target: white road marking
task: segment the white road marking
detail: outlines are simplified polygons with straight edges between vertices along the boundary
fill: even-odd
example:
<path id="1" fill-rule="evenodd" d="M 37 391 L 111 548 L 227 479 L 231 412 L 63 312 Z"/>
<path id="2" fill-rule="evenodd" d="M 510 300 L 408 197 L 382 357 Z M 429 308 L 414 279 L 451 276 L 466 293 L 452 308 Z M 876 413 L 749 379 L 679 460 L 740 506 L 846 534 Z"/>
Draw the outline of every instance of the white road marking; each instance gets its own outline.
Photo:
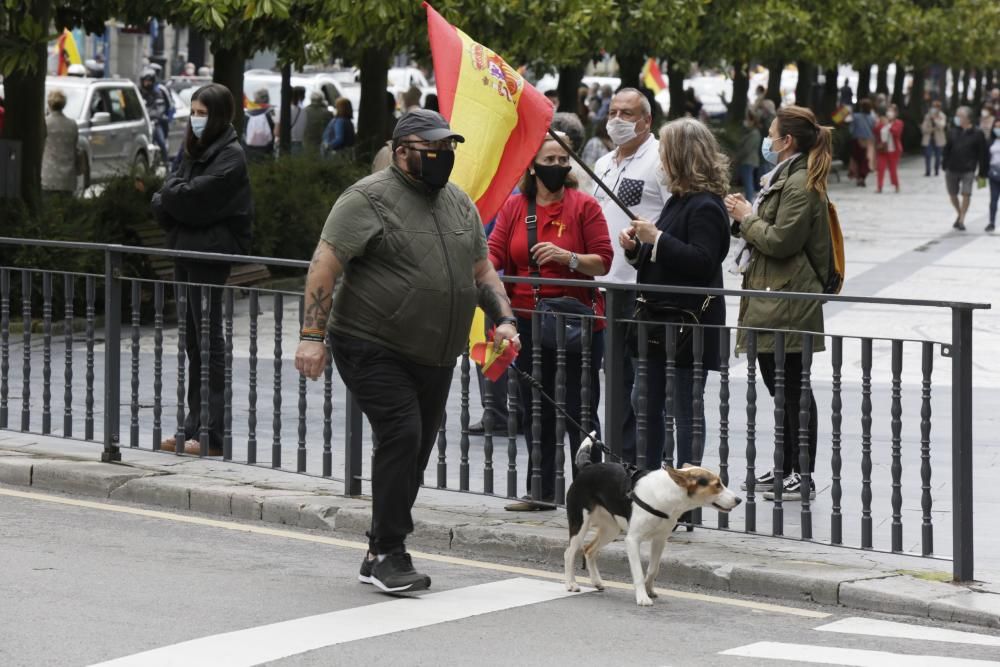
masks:
<path id="1" fill-rule="evenodd" d="M 339 644 L 560 599 L 581 594 L 568 592 L 558 583 L 522 578 L 506 580 L 359 607 L 215 635 L 176 644 L 101 663 L 92 667 L 152 667 L 202 664 L 217 667 L 247 667 Z"/>
<path id="2" fill-rule="evenodd" d="M 0 496 L 7 496 L 103 511 L 114 512 L 234 531 L 329 545 L 367 552 L 367 543 L 353 541 L 313 534 L 272 528 L 265 526 L 206 518 L 94 501 L 89 501 L 34 492 L 17 491 L 0 486 Z M 831 613 L 726 597 L 656 587 L 655 591 L 662 597 L 729 606 L 764 612 L 776 613 L 807 618 L 823 619 L 831 617 Z M 560 581 L 564 580 L 564 573 L 508 565 L 415 551 L 410 551 L 411 555 L 422 560 L 519 575 Z M 630 591 L 634 590 L 632 583 L 611 581 L 604 579 L 604 587 Z M 578 581 L 589 583 L 588 577 L 578 577 Z"/>
<path id="3" fill-rule="evenodd" d="M 927 655 L 915 655 L 814 645 L 773 642 L 760 642 L 719 652 L 724 655 L 773 660 L 786 660 L 798 663 L 838 665 L 853 667 L 1000 667 L 1000 662 Z"/>
<path id="4" fill-rule="evenodd" d="M 985 646 L 1000 646 L 1000 637 L 948 629 L 906 624 L 884 620 L 850 617 L 817 627 L 816 631 L 897 638 L 980 645 Z"/>

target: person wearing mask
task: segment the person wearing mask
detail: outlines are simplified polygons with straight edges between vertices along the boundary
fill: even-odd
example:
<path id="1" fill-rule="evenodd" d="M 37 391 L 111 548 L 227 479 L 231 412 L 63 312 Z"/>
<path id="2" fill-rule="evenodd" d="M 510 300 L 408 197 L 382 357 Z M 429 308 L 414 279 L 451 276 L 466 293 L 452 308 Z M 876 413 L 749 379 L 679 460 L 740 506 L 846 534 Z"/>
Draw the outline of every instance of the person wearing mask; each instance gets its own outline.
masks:
<path id="1" fill-rule="evenodd" d="M 967 106 L 960 106 L 953 119 L 954 127 L 949 130 L 943 152 L 943 163 L 947 190 L 953 207 L 957 215 L 952 227 L 959 231 L 965 231 L 965 219 L 969 206 L 974 182 L 977 173 L 984 181 L 987 174 L 988 156 L 986 143 L 982 133 L 978 127 L 972 124 L 972 109 Z"/>
<path id="2" fill-rule="evenodd" d="M 606 222 L 600 206 L 594 198 L 578 190 L 571 178 L 570 155 L 550 136 L 545 140 L 519 184 L 520 193 L 511 195 L 500 210 L 495 227 L 488 239 L 490 260 L 497 271 L 503 271 L 505 276 L 537 276 L 544 278 L 588 280 L 608 273 L 614 256 Z M 592 308 L 595 315 L 590 353 L 590 414 L 599 431 L 597 416 L 600 396 L 600 371 L 604 350 L 604 298 L 597 289 L 545 285 L 536 291 L 530 283 L 507 283 L 506 288 L 517 318 L 517 328 L 522 347 L 516 361 L 517 367 L 531 375 L 535 364 L 541 364 L 542 383 L 549 396 L 555 396 L 556 350 L 543 347 L 540 359 L 534 357 L 532 315 L 539 299 L 571 297 Z M 541 481 L 538 497 L 549 503 L 554 502 L 556 473 L 556 412 L 550 404 L 541 402 L 540 442 L 533 442 L 532 386 L 523 380 L 519 384 L 519 406 L 530 462 L 535 446 L 540 447 Z M 565 350 L 565 390 L 566 410 L 576 421 L 581 422 L 581 380 L 583 351 Z M 533 469 L 526 474 L 528 496 L 521 502 L 506 506 L 511 512 L 555 508 L 530 502 Z M 569 427 L 566 433 L 572 454 L 566 459 L 573 460 L 581 441 L 581 433 Z M 536 215 L 535 238 L 531 240 L 526 219 Z"/>
<path id="3" fill-rule="evenodd" d="M 724 202 L 733 221 L 733 232 L 740 238 L 733 270 L 743 274 L 742 289 L 821 294 L 826 283 L 832 248 L 828 215 L 827 180 L 831 162 L 831 130 L 818 124 L 812 110 L 794 105 L 780 108 L 762 147 L 765 159 L 778 165 L 763 178 L 762 189 L 752 204 L 741 195 L 728 195 Z M 743 296 L 740 302 L 736 351 L 747 351 L 747 329 L 757 329 L 758 362 L 762 378 L 772 398 L 775 392 L 775 330 L 823 333 L 824 327 L 822 300 L 776 300 Z M 811 477 L 815 469 L 817 438 L 817 408 L 814 396 L 810 396 L 808 431 L 809 470 L 801 469 L 799 442 L 803 333 L 786 333 L 784 339 L 784 427 L 782 484 L 784 500 L 800 500 L 803 495 L 815 496 L 815 484 Z M 756 485 L 771 486 L 775 481 L 771 470 L 756 479 Z M 813 352 L 824 350 L 823 335 L 812 336 Z M 764 499 L 773 499 L 773 491 L 764 491 Z M 808 485 L 801 475 L 809 473 Z"/>
<path id="4" fill-rule="evenodd" d="M 684 118 L 667 123 L 660 131 L 659 155 L 669 181 L 672 195 L 655 222 L 634 219 L 629 228 L 621 231 L 617 240 L 637 272 L 639 284 L 723 288 L 722 265 L 730 246 L 729 218 L 722 199 L 729 187 L 729 161 L 722 153 L 714 136 L 708 128 L 694 119 Z M 676 450 L 673 466 L 679 468 L 686 463 L 701 462 L 702 451 L 693 451 L 694 399 L 703 397 L 704 383 L 699 389 L 702 395 L 695 397 L 692 342 L 689 336 L 676 349 L 676 363 L 674 415 L 666 414 L 666 381 L 663 346 L 649 345 L 649 361 L 647 365 L 646 468 L 654 471 L 663 463 L 665 436 L 665 417 L 674 419 L 676 427 Z M 700 324 L 724 326 L 726 313 L 724 299 L 688 294 L 641 294 L 644 303 L 662 312 L 667 308 L 696 313 Z M 719 370 L 720 329 L 709 326 L 703 329 L 702 363 L 704 370 Z M 637 412 L 640 396 L 636 387 L 630 398 Z M 648 335 L 662 340 L 662 330 Z M 630 343 L 632 353 L 637 355 L 637 348 Z M 705 433 L 703 415 L 700 433 Z M 635 314 L 638 319 L 643 311 L 639 309 Z"/>
<path id="5" fill-rule="evenodd" d="M 756 181 L 755 176 L 760 166 L 760 154 L 761 134 L 758 128 L 758 120 L 755 113 L 752 109 L 748 109 L 743 125 L 743 133 L 734 157 L 747 200 L 752 201 L 756 192 Z"/>
<path id="6" fill-rule="evenodd" d="M 77 123 L 63 114 L 66 103 L 65 93 L 58 89 L 53 89 L 47 97 L 48 114 L 45 119 L 46 135 L 42 159 L 41 182 L 43 193 L 58 193 L 63 196 L 71 196 L 77 187 L 77 149 L 79 130 Z"/>
<path id="7" fill-rule="evenodd" d="M 992 132 L 995 118 L 992 105 L 988 102 L 983 105 L 981 111 L 979 124 L 980 128 L 984 135 L 987 145 L 989 145 L 993 137 Z"/>
<path id="8" fill-rule="evenodd" d="M 488 256 L 486 241 L 477 209 L 467 194 L 448 180 L 454 164 L 454 148 L 465 139 L 451 130 L 441 114 L 420 108 L 401 117 L 393 133 L 393 165 L 355 183 L 338 198 L 325 223 L 309 269 L 304 294 L 305 313 L 294 365 L 304 377 L 315 380 L 325 373 L 329 352 L 343 381 L 370 422 L 376 446 L 372 455 L 372 511 L 368 551 L 357 578 L 387 593 L 415 592 L 430 587 L 430 577 L 415 570 L 404 541 L 414 528 L 411 514 L 445 409 L 457 358 L 466 346 L 476 305 L 498 324 L 494 334 L 497 347 L 505 341 L 519 349 L 516 325 L 508 298 Z"/>
<path id="9" fill-rule="evenodd" d="M 874 135 L 876 139 L 877 175 L 877 193 L 881 193 L 883 188 L 885 172 L 888 170 L 891 182 L 898 194 L 900 190 L 898 175 L 898 165 L 902 150 L 903 121 L 898 118 L 898 107 L 892 103 L 887 109 L 884 115 L 880 117 L 874 129 Z"/>
<path id="10" fill-rule="evenodd" d="M 852 158 L 857 187 L 865 187 L 867 175 L 874 169 L 874 134 L 875 118 L 871 101 L 867 98 L 860 101 L 859 109 L 853 112 L 851 116 L 851 134 Z"/>
<path id="11" fill-rule="evenodd" d="M 166 246 L 174 250 L 246 255 L 251 249 L 254 210 L 245 154 L 232 123 L 236 107 L 229 88 L 214 83 L 198 88 L 191 97 L 191 114 L 184 144 L 184 155 L 180 168 L 166 179 L 162 187 L 152 198 L 152 211 L 160 226 L 166 230 Z M 200 453 L 199 434 L 205 429 L 208 433 L 208 454 L 215 457 L 223 454 L 225 378 L 225 342 L 222 332 L 222 289 L 217 287 L 210 289 L 209 322 L 209 414 L 202 414 L 201 285 L 225 285 L 230 273 L 230 263 L 176 259 L 174 273 L 175 281 L 186 284 L 186 350 L 188 361 L 187 413 L 183 429 L 184 441 L 178 444 L 173 436 L 160 444 L 163 451 L 174 451 L 178 448 L 189 454 Z"/>
<path id="12" fill-rule="evenodd" d="M 659 142 L 652 133 L 652 110 L 646 97 L 635 88 L 624 88 L 613 96 L 607 117 L 607 132 L 616 149 L 596 161 L 594 172 L 636 216 L 648 220 L 656 220 L 670 196 L 666 177 L 659 155 Z M 608 226 L 609 238 L 617 239 L 622 230 L 631 229 L 631 218 L 596 183 L 592 193 L 599 203 Z M 623 424 L 605 426 L 614 436 L 620 439 L 624 461 L 635 463 L 635 416 L 630 402 L 626 402 Z M 604 280 L 624 285 L 635 285 L 636 274 L 619 243 L 613 243 L 614 257 L 611 269 Z M 617 295 L 617 312 L 611 314 L 617 319 L 630 319 L 635 311 L 635 292 L 620 291 Z M 631 395 L 634 379 L 634 371 L 630 357 L 626 354 L 623 369 L 623 385 L 615 391 L 623 391 L 626 397 Z"/>
<path id="13" fill-rule="evenodd" d="M 348 99 L 341 97 L 335 101 L 336 116 L 328 123 L 323 135 L 323 154 L 329 156 L 340 151 L 353 147 L 355 142 L 355 131 L 353 123 L 353 111 L 351 103 Z"/>
<path id="14" fill-rule="evenodd" d="M 946 142 L 947 118 L 943 111 L 940 100 L 935 100 L 925 115 L 921 125 L 921 132 L 922 136 L 921 143 L 925 159 L 925 177 L 931 177 L 931 165 L 933 156 L 933 168 L 934 176 L 939 176 L 943 148 Z"/>
<path id="15" fill-rule="evenodd" d="M 311 93 L 309 105 L 304 109 L 305 123 L 303 130 L 303 150 L 311 155 L 319 155 L 322 147 L 324 131 L 333 118 L 333 114 L 328 109 L 325 98 L 322 92 L 316 91 Z"/>
<path id="16" fill-rule="evenodd" d="M 991 132 L 991 142 L 989 146 L 989 157 L 988 176 L 990 188 L 989 221 L 984 231 L 991 232 L 995 231 L 998 202 L 1000 198 L 1000 117 L 996 117 Z"/>

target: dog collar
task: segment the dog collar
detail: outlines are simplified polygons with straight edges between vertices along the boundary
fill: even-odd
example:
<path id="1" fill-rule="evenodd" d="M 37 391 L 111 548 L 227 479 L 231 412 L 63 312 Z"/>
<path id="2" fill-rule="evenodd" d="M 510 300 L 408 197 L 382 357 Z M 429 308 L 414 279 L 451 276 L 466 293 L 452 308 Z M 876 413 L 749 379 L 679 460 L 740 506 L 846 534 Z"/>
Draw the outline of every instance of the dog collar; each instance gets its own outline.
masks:
<path id="1" fill-rule="evenodd" d="M 654 508 L 639 498 L 634 492 L 630 492 L 629 496 L 636 505 L 653 515 L 665 520 L 669 520 L 671 518 L 667 514 Z"/>

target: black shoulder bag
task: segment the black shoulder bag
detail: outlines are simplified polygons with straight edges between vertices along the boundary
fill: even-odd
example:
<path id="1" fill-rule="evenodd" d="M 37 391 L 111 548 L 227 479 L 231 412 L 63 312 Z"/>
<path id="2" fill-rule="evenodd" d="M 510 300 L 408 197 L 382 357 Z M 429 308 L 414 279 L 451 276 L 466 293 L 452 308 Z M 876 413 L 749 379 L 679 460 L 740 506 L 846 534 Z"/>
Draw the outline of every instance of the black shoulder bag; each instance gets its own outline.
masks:
<path id="1" fill-rule="evenodd" d="M 646 322 L 647 350 L 647 358 L 661 360 L 666 358 L 665 324 L 676 324 L 675 351 L 675 360 L 683 362 L 693 357 L 692 340 L 694 327 L 701 324 L 701 320 L 711 303 L 713 296 L 706 296 L 698 312 L 675 306 L 648 300 L 640 293 L 636 300 L 634 315 L 635 322 L 628 324 L 626 340 L 631 355 L 638 358 L 638 321 Z"/>
<path id="2" fill-rule="evenodd" d="M 565 330 L 565 351 L 576 353 L 582 353 L 582 335 L 583 321 L 585 317 L 591 318 L 595 315 L 593 308 L 570 296 L 541 299 L 539 284 L 532 285 L 536 312 L 537 310 L 541 316 L 542 348 L 557 350 L 557 332 L 559 324 L 557 315 L 562 314 L 562 325 Z M 536 205 L 534 197 L 528 197 L 528 211 L 526 219 L 529 263 L 531 270 L 531 277 L 539 278 L 540 274 L 531 249 L 537 244 L 537 226 Z"/>

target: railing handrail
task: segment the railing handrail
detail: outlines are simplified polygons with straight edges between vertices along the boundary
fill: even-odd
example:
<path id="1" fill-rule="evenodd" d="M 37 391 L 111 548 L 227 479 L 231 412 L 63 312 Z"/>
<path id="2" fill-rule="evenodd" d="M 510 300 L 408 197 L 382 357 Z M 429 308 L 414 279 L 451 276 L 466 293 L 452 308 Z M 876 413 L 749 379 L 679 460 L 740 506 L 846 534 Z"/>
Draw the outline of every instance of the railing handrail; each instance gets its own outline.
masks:
<path id="1" fill-rule="evenodd" d="M 502 281 L 509 283 L 525 283 L 568 287 L 591 288 L 632 292 L 640 290 L 653 293 L 790 299 L 795 300 L 822 300 L 828 302 L 943 308 L 968 310 L 991 309 L 993 305 L 986 303 L 874 297 L 808 293 L 642 284 L 629 284 L 596 280 L 560 279 L 513 276 L 503 276 Z M 248 255 L 237 255 L 143 247 L 114 244 L 0 237 L 0 245 L 26 245 L 76 250 L 83 250 L 168 257 L 207 261 L 232 261 L 236 259 L 241 262 L 305 269 L 309 267 L 310 261 Z"/>

